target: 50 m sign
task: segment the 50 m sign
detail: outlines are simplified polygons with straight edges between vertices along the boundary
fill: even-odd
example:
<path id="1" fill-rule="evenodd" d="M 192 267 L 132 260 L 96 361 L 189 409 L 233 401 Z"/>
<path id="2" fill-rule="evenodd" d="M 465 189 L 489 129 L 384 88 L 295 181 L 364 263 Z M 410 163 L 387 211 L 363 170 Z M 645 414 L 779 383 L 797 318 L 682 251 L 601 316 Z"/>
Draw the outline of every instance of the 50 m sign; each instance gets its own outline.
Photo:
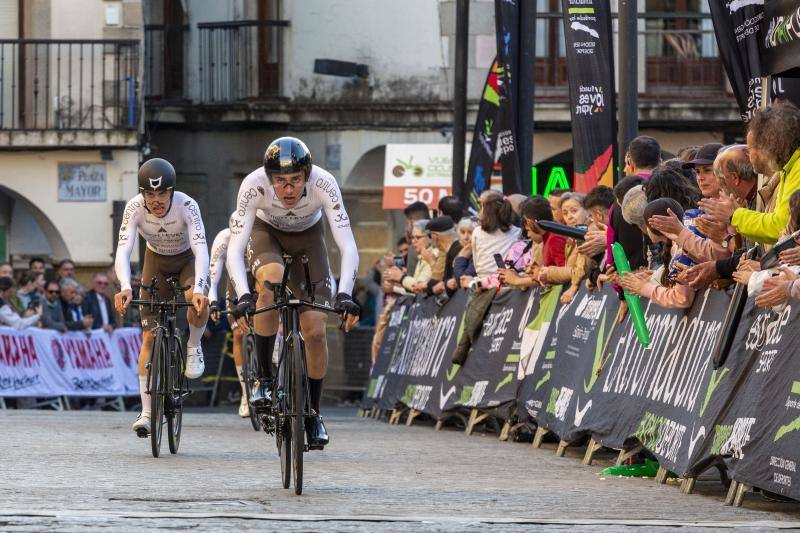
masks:
<path id="1" fill-rule="evenodd" d="M 423 202 L 431 208 L 435 208 L 441 198 L 450 194 L 452 190 L 452 144 L 388 144 L 386 148 L 384 171 L 383 209 L 402 209 L 417 201 Z"/>

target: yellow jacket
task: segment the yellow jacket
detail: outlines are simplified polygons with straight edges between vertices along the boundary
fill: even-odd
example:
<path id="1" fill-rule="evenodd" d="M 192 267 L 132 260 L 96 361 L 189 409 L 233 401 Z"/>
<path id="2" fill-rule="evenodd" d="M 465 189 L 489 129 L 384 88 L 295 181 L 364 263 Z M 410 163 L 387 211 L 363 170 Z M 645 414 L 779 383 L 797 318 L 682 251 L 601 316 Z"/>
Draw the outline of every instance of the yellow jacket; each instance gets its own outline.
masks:
<path id="1" fill-rule="evenodd" d="M 772 212 L 763 213 L 739 207 L 734 213 L 731 220 L 731 224 L 739 233 L 756 242 L 772 244 L 776 242 L 780 233 L 786 226 L 789 220 L 789 198 L 794 191 L 800 189 L 800 148 L 798 148 L 781 171 L 774 209 Z"/>

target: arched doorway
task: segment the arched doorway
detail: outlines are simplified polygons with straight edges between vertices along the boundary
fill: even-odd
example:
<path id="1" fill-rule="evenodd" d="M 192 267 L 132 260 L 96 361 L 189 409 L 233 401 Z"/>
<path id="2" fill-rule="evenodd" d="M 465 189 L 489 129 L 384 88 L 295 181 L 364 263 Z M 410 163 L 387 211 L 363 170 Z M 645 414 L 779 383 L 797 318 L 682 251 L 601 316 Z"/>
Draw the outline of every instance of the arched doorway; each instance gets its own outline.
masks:
<path id="1" fill-rule="evenodd" d="M 58 260 L 70 257 L 67 246 L 59 231 L 44 212 L 26 198 L 8 187 L 0 186 L 0 260 L 22 260 L 34 256 L 38 256 Z"/>

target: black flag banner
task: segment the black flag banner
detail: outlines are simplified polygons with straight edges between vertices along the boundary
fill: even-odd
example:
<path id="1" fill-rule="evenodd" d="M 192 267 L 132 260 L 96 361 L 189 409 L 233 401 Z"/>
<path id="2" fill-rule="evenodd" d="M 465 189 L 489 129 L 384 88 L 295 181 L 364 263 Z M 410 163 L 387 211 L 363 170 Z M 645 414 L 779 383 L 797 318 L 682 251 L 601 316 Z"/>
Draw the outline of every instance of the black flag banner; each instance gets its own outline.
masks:
<path id="1" fill-rule="evenodd" d="M 762 98 L 761 39 L 763 34 L 761 24 L 764 17 L 764 2 L 747 0 L 709 0 L 709 4 L 715 33 L 721 59 L 725 69 L 738 104 L 743 121 L 747 122 L 760 107 Z"/>
<path id="2" fill-rule="evenodd" d="M 502 169 L 504 194 L 522 193 L 519 159 L 516 147 L 516 104 L 518 92 L 516 87 L 519 61 L 518 53 L 519 43 L 519 0 L 495 0 L 495 20 L 497 45 L 499 112 L 496 142 L 499 147 L 499 159 Z"/>
<path id="3" fill-rule="evenodd" d="M 597 0 L 562 0 L 564 21 L 567 67 L 569 84 L 574 154 L 574 190 L 585 194 L 598 185 L 613 187 L 614 181 L 615 126 L 616 122 L 614 75 L 612 52 L 612 37 L 610 7 L 609 1 Z"/>
<path id="4" fill-rule="evenodd" d="M 489 188 L 493 166 L 495 161 L 495 153 L 497 141 L 496 132 L 500 104 L 499 85 L 502 74 L 502 69 L 495 58 L 492 65 L 485 84 L 478 110 L 473 136 L 465 186 L 462 191 L 463 196 L 461 200 L 464 205 L 471 205 L 477 212 L 479 195 Z"/>
<path id="5" fill-rule="evenodd" d="M 800 6 L 796 0 L 768 0 L 763 7 L 763 19 L 761 23 L 762 49 L 762 64 L 764 68 L 764 75 L 780 75 L 792 77 L 800 77 Z M 737 3 L 749 3 L 741 0 Z"/>

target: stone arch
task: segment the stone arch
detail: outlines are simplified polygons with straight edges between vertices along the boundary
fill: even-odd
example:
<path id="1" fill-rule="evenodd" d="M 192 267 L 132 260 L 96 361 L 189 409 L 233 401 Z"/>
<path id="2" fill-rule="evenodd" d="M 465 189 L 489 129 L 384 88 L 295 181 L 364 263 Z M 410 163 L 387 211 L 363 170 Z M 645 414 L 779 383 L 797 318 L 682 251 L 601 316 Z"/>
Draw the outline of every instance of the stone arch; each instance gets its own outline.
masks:
<path id="1" fill-rule="evenodd" d="M 12 217 L 12 213 L 16 203 L 19 204 L 37 225 L 39 230 L 49 246 L 49 254 L 51 258 L 57 260 L 69 258 L 70 254 L 65 241 L 60 232 L 45 213 L 26 197 L 14 190 L 6 186 L 0 185 L 0 202 L 5 196 L 8 215 L 8 220 L 9 236 L 12 236 L 15 231 L 15 221 Z M 15 251 L 9 247 L 9 255 Z M 20 221 L 16 221 L 17 225 L 22 223 Z"/>

